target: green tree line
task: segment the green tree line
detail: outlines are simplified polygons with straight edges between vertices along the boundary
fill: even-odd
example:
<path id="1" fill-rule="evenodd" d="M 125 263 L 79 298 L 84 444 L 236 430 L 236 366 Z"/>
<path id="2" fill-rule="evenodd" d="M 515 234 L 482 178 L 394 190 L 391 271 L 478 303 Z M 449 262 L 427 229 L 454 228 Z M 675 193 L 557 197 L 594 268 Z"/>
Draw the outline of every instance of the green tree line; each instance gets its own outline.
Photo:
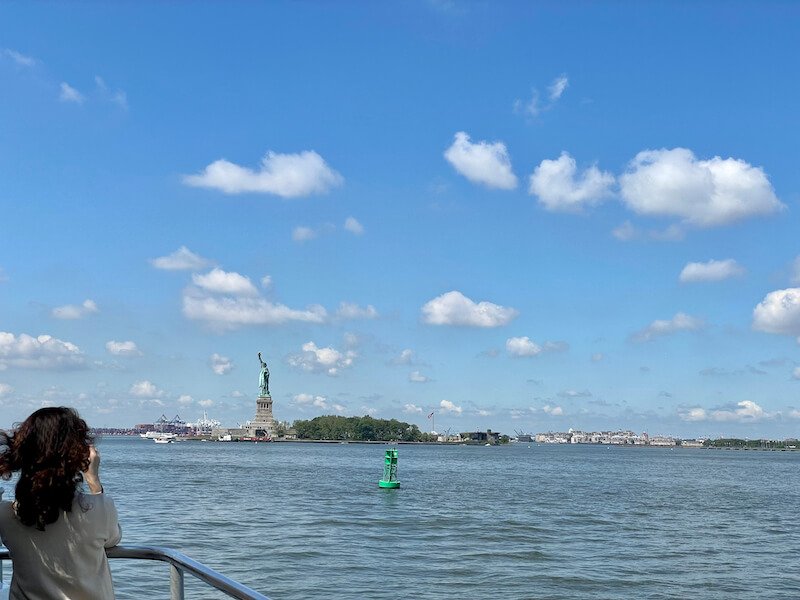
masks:
<path id="1" fill-rule="evenodd" d="M 298 420 L 293 423 L 293 427 L 299 439 L 321 440 L 364 441 L 430 441 L 431 435 L 421 432 L 417 425 L 411 424 L 393 419 L 387 420 L 374 418 L 369 416 L 357 417 L 347 417 L 330 415 L 316 417 L 310 420 Z"/>

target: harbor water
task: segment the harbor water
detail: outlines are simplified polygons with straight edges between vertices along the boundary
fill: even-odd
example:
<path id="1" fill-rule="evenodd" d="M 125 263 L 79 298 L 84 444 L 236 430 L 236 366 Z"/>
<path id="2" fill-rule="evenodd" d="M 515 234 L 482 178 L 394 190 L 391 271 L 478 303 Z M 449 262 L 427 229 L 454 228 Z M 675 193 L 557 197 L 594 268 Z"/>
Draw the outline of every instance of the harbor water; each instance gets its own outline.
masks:
<path id="1" fill-rule="evenodd" d="M 185 442 L 159 445 L 137 438 L 105 438 L 99 442 L 105 490 L 115 498 L 123 528 L 123 543 L 170 546 L 275 599 L 331 598 L 335 599 L 464 597 L 545 598 L 800 598 L 797 550 L 800 546 L 799 453 L 592 446 L 552 446 L 520 443 L 502 446 L 399 446 L 399 490 L 379 489 L 385 446 L 352 444 L 228 443 Z M 118 599 L 168 597 L 169 568 L 163 564 L 116 560 L 111 562 Z M 187 598 L 223 598 L 187 576 Z"/>

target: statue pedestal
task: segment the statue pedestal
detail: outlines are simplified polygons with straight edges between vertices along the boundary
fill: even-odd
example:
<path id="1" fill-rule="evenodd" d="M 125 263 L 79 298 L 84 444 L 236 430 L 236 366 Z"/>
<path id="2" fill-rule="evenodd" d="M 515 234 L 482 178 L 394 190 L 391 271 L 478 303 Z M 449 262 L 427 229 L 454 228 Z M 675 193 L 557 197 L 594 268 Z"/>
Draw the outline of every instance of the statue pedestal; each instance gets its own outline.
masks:
<path id="1" fill-rule="evenodd" d="M 274 420 L 272 412 L 272 399 L 270 395 L 261 395 L 257 398 L 256 405 L 256 411 L 254 419 L 245 426 L 248 431 L 248 436 L 253 437 L 272 437 L 274 433 Z"/>

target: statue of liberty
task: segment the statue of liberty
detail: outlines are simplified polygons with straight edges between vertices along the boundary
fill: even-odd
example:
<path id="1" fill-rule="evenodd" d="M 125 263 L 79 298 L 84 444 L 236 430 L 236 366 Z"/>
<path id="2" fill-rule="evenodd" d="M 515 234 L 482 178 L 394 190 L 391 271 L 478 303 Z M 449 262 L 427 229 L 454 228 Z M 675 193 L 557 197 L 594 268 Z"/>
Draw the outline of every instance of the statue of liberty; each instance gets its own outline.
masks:
<path id="1" fill-rule="evenodd" d="M 260 396 L 269 396 L 269 371 L 267 365 L 261 357 L 261 353 L 259 351 L 258 356 L 261 365 L 261 369 L 259 378 Z"/>

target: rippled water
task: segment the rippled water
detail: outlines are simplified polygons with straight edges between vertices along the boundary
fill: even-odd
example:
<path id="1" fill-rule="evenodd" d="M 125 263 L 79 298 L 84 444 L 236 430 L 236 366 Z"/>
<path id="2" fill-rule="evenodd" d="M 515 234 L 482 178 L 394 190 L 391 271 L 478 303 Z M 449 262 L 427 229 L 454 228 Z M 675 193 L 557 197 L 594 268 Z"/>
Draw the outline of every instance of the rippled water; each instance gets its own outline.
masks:
<path id="1" fill-rule="evenodd" d="M 800 545 L 799 453 L 516 444 L 503 447 L 399 446 L 400 490 L 381 490 L 376 484 L 382 472 L 383 446 L 347 444 L 228 444 L 188 442 L 160 446 L 142 439 L 108 438 L 101 441 L 104 484 L 117 501 L 126 544 L 168 545 L 275 599 L 495 597 L 518 598 L 800 598 L 797 552 Z M 168 568 L 164 565 L 115 560 L 112 564 L 118 598 L 168 597 Z M 187 598 L 219 598 L 215 593 L 187 579 Z"/>

